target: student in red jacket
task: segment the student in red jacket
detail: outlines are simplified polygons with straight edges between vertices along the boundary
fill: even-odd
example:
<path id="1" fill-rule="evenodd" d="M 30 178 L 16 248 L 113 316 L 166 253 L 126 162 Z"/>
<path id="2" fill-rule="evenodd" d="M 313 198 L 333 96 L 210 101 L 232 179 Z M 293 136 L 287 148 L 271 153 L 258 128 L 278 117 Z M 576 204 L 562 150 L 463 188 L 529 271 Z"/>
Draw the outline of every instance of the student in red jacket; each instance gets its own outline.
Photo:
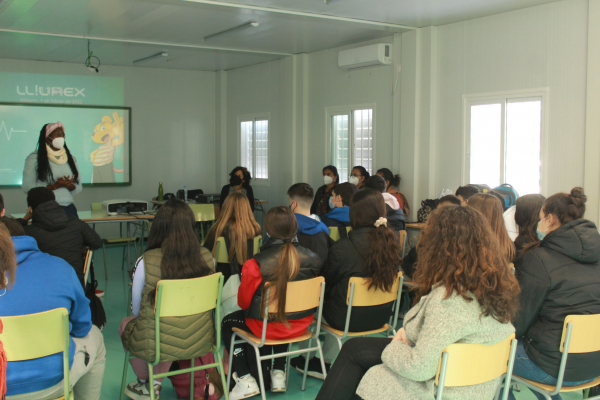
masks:
<path id="1" fill-rule="evenodd" d="M 278 292 L 278 313 L 270 316 L 270 321 L 267 325 L 266 338 L 270 340 L 297 337 L 305 333 L 313 319 L 314 310 L 290 314 L 285 313 L 286 290 L 288 282 L 314 278 L 320 271 L 322 264 L 321 258 L 311 251 L 300 246 L 296 238 L 298 227 L 293 212 L 287 207 L 275 207 L 268 212 L 265 219 L 265 227 L 270 239 L 262 246 L 261 251 L 243 265 L 241 282 L 238 294 L 238 304 L 242 310 L 230 314 L 222 320 L 222 336 L 227 349 L 229 350 L 234 327 L 250 332 L 261 338 L 263 325 L 263 310 L 265 305 L 262 296 L 266 286 L 271 287 Z M 229 396 L 230 400 L 237 400 L 259 395 L 260 390 L 256 380 L 250 373 L 250 364 L 246 356 L 248 350 L 245 345 L 241 344 L 235 347 L 233 359 L 233 378 L 236 384 Z M 285 371 L 285 357 L 274 359 L 274 365 L 271 371 L 271 391 L 276 392 L 286 392 Z M 260 351 L 265 354 L 278 353 L 287 351 L 287 345 L 265 346 Z"/>

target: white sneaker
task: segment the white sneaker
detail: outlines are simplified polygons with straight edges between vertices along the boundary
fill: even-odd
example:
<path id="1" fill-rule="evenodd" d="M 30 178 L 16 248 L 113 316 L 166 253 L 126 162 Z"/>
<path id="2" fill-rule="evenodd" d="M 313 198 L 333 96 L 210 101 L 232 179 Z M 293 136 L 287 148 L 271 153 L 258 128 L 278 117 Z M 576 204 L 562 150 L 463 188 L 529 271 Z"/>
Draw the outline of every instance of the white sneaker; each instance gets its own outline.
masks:
<path id="1" fill-rule="evenodd" d="M 285 392 L 287 391 L 286 382 L 286 375 L 284 371 L 280 370 L 271 370 L 270 375 L 271 373 L 271 391 L 274 392 Z"/>
<path id="2" fill-rule="evenodd" d="M 255 396 L 260 394 L 260 390 L 258 385 L 254 377 L 253 378 L 250 374 L 240 379 L 235 371 L 232 376 L 236 384 L 232 391 L 230 392 L 229 396 L 229 400 L 239 400 L 244 399 Z"/>

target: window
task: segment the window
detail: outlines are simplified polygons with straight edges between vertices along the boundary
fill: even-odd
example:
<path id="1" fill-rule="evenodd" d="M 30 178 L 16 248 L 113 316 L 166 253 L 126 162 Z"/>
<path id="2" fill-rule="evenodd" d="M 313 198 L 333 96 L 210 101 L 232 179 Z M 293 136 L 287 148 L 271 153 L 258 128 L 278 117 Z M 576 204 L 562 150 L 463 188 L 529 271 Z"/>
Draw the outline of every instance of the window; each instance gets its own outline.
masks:
<path id="1" fill-rule="evenodd" d="M 258 179 L 268 179 L 268 119 L 262 118 L 245 119 L 240 122 L 241 142 L 241 165 L 246 167 L 250 172 L 253 178 Z"/>
<path id="2" fill-rule="evenodd" d="M 508 182 L 522 195 L 541 192 L 541 181 L 542 153 L 541 148 L 542 126 L 543 95 L 531 97 L 508 96 L 482 99 L 466 98 L 467 134 L 466 176 L 468 183 L 489 185 L 495 187 Z"/>
<path id="3" fill-rule="evenodd" d="M 328 117 L 330 118 L 331 140 L 331 165 L 337 166 L 340 182 L 347 182 L 353 166 L 361 165 L 372 174 L 373 162 L 373 108 L 366 109 L 356 109 L 328 111 Z"/>

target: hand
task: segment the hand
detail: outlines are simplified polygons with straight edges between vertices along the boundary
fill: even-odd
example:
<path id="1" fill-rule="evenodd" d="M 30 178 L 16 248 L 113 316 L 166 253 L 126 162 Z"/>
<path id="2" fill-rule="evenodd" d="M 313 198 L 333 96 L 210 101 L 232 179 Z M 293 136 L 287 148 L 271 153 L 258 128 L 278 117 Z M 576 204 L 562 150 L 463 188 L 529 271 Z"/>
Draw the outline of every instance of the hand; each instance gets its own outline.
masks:
<path id="1" fill-rule="evenodd" d="M 408 345 L 410 345 L 410 344 L 407 338 L 406 333 L 404 328 L 400 328 L 402 329 L 398 330 L 392 341 L 400 341 Z"/>
<path id="2" fill-rule="evenodd" d="M 25 216 L 22 218 L 26 221 L 30 221 L 32 218 L 32 212 L 31 208 L 28 208 L 27 212 Z"/>
<path id="3" fill-rule="evenodd" d="M 56 182 L 52 185 L 57 189 L 67 187 L 67 186 L 72 183 L 68 180 L 68 178 L 63 176 L 56 180 Z"/>

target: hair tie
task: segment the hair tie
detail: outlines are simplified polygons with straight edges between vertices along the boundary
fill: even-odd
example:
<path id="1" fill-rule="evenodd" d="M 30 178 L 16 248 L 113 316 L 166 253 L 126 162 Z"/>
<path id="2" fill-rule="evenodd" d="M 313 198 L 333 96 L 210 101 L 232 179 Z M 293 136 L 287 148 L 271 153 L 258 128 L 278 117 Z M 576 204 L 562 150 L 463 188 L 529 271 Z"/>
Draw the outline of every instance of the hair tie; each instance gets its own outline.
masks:
<path id="1" fill-rule="evenodd" d="M 57 122 L 52 124 L 48 124 L 46 127 L 46 129 L 45 136 L 47 137 L 56 129 L 60 127 L 64 129 L 64 125 L 59 121 Z"/>
<path id="2" fill-rule="evenodd" d="M 374 222 L 375 227 L 379 227 L 383 225 L 386 227 L 387 227 L 387 219 L 383 217 L 379 217 L 375 223 Z"/>
<path id="3" fill-rule="evenodd" d="M 291 243 L 293 239 L 294 238 L 289 238 L 291 239 L 283 239 L 284 244 L 287 243 Z"/>

